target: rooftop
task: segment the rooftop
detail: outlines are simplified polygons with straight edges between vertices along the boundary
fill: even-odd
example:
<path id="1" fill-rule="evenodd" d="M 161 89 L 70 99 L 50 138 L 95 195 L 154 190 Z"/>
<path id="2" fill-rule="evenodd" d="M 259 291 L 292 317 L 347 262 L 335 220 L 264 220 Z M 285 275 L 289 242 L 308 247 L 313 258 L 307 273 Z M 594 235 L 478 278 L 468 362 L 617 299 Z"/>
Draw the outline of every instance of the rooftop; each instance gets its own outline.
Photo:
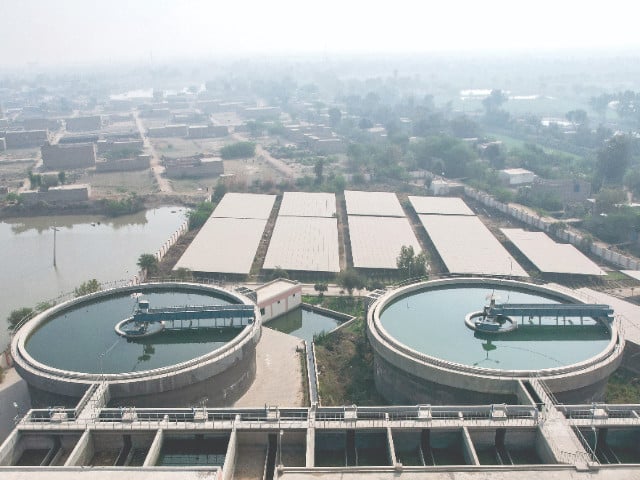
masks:
<path id="1" fill-rule="evenodd" d="M 555 243 L 545 232 L 532 232 L 517 228 L 502 228 L 501 230 L 510 241 L 542 272 L 551 273 L 590 275 L 602 276 L 607 274 L 601 268 L 570 244 Z"/>

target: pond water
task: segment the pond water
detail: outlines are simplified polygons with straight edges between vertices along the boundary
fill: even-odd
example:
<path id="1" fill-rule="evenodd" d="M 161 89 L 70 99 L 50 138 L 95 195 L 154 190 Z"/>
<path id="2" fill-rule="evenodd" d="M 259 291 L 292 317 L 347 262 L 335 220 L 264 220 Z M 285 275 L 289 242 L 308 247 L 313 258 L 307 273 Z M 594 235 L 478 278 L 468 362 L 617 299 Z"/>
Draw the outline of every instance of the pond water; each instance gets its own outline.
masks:
<path id="1" fill-rule="evenodd" d="M 0 351 L 8 344 L 9 338 L 4 322 L 11 311 L 25 306 L 32 307 L 41 302 L 71 291 L 88 279 L 95 278 L 102 282 L 130 279 L 137 273 L 137 261 L 140 254 L 156 252 L 185 220 L 186 209 L 174 207 L 162 207 L 137 214 L 113 218 L 90 216 L 58 216 L 8 219 L 0 222 L 0 287 L 2 294 L 0 305 Z M 51 228 L 55 225 L 58 230 L 56 236 L 56 247 L 57 267 L 53 267 L 53 232 Z"/>
<path id="2" fill-rule="evenodd" d="M 117 295 L 96 302 L 86 303 L 54 317 L 32 334 L 27 341 L 26 348 L 35 360 L 55 368 L 88 373 L 117 373 L 155 369 L 189 360 L 213 351 L 235 337 L 242 329 L 207 329 L 183 331 L 166 331 L 141 339 L 132 340 L 119 336 L 113 328 L 118 322 L 130 316 L 137 304 L 137 300 L 129 295 Z M 176 290 L 146 293 L 143 298 L 150 301 L 152 308 L 189 305 L 221 305 L 231 303 L 224 299 L 198 291 Z"/>
<path id="3" fill-rule="evenodd" d="M 473 286 L 430 289 L 401 297 L 387 307 L 381 314 L 380 321 L 389 334 L 412 349 L 442 359 L 466 365 L 495 369 L 522 370 L 552 368 L 576 363 L 587 359 L 601 352 L 608 344 L 610 336 L 606 328 L 591 319 L 585 319 L 584 326 L 574 319 L 574 325 L 557 327 L 555 317 L 542 319 L 543 326 L 537 326 L 537 317 L 514 331 L 495 335 L 480 334 L 466 327 L 464 320 L 466 314 L 481 310 L 487 302 L 486 297 L 494 293 L 499 299 L 498 303 L 560 303 L 556 300 L 529 292 Z M 522 322 L 518 316 L 514 321 Z"/>
<path id="4" fill-rule="evenodd" d="M 319 313 L 300 307 L 290 312 L 264 324 L 264 326 L 284 333 L 290 334 L 311 343 L 313 340 L 314 335 L 324 332 L 328 332 L 332 330 L 343 322 L 327 315 Z"/>

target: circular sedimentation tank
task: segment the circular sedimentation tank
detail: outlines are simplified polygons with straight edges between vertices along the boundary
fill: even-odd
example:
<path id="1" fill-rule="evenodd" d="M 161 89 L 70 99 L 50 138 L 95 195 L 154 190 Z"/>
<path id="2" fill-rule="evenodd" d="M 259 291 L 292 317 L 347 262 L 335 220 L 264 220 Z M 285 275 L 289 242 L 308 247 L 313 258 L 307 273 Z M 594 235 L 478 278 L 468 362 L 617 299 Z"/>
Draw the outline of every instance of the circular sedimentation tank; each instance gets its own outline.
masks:
<path id="1" fill-rule="evenodd" d="M 12 342 L 12 351 L 18 371 L 33 387 L 55 394 L 76 397 L 81 396 L 89 384 L 101 381 L 109 381 L 111 397 L 133 397 L 158 394 L 184 388 L 211 379 L 216 380 L 216 388 L 221 397 L 227 397 L 231 390 L 236 396 L 246 389 L 255 376 L 255 347 L 260 337 L 261 320 L 257 307 L 247 298 L 237 293 L 206 285 L 182 283 L 151 283 L 102 291 L 65 302 L 48 309 L 24 325 L 16 334 Z M 225 326 L 223 320 L 220 328 L 191 328 L 196 322 L 185 322 L 185 329 L 175 330 L 168 329 L 147 337 L 131 339 L 118 335 L 114 327 L 124 319 L 132 315 L 139 298 L 145 298 L 155 309 L 191 305 L 220 305 L 241 304 L 254 306 L 253 319 L 245 321 L 246 325 Z"/>
<path id="2" fill-rule="evenodd" d="M 603 319 L 524 316 L 509 318 L 517 327 L 511 331 L 498 333 L 482 332 L 469 328 L 469 314 L 483 310 L 488 298 L 498 298 L 501 303 L 526 304 L 581 303 L 579 299 L 553 288 L 509 280 L 480 278 L 455 278 L 420 283 L 387 292 L 370 306 L 367 319 L 367 333 L 374 352 L 375 382 L 380 393 L 394 403 L 478 403 L 522 400 L 518 382 L 534 377 L 542 379 L 564 401 L 583 401 L 600 399 L 607 377 L 620 363 L 624 343 L 614 322 Z"/>

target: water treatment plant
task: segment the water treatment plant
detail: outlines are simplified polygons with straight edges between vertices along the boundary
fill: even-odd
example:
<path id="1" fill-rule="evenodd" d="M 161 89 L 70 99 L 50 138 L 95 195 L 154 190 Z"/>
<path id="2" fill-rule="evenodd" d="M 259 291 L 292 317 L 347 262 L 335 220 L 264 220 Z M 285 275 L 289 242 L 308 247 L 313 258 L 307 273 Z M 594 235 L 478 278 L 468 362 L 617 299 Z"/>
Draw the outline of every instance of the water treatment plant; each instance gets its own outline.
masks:
<path id="1" fill-rule="evenodd" d="M 639 341 L 634 331 L 623 333 L 621 318 L 636 315 L 635 307 L 595 293 L 531 281 L 517 263 L 474 217 L 440 216 L 468 228 L 468 238 L 483 239 L 487 253 L 481 260 L 469 243 L 457 245 L 433 232 L 450 235 L 456 229 L 434 228 L 435 216 L 417 196 L 412 201 L 427 212 L 415 222 L 430 228 L 439 257 L 450 273 L 437 279 L 369 292 L 361 336 L 372 360 L 368 371 L 387 406 L 326 406 L 318 388 L 327 374 L 326 365 L 318 365 L 313 344 L 317 332 L 342 327 L 354 317 L 334 315 L 316 306 L 302 304 L 303 285 L 290 279 L 223 287 L 194 282 L 153 282 L 108 289 L 56 304 L 17 328 L 11 347 L 16 369 L 29 385 L 34 408 L 16 417 L 17 426 L 0 448 L 0 471 L 11 480 L 28 471 L 72 476 L 86 471 L 103 479 L 115 474 L 163 479 L 179 474 L 183 478 L 238 479 L 374 478 L 451 478 L 480 479 L 490 475 L 508 479 L 524 471 L 544 477 L 605 479 L 636 472 L 640 457 L 634 442 L 640 435 L 640 408 L 633 405 L 608 405 L 601 403 L 609 375 L 624 361 L 632 363 Z M 364 207 L 399 216 L 397 200 L 386 196 L 395 210 L 387 212 L 370 200 L 351 203 L 350 233 L 361 232 L 351 238 L 352 254 L 368 262 L 393 261 L 389 244 L 377 245 L 364 224 L 381 225 Z M 246 221 L 243 207 L 248 200 L 272 209 L 265 199 L 233 195 L 232 212 L 211 217 L 211 222 Z M 250 266 L 255 252 L 239 241 L 233 248 L 216 250 L 217 260 Z M 276 394 L 291 382 L 300 390 L 301 379 L 310 401 L 287 406 Z M 301 264 L 325 270 L 325 262 L 308 263 L 306 255 L 324 255 L 322 247 L 310 252 L 298 245 L 298 251 L 282 247 L 279 252 Z M 492 274 L 476 274 L 493 257 L 504 259 Z M 287 337 L 288 352 L 263 340 L 273 335 Z M 195 254 L 203 259 L 213 240 L 204 238 Z M 303 363 L 307 373 L 291 374 L 293 364 Z M 334 228 L 335 217 L 319 217 Z M 263 388 L 261 397 L 252 397 L 253 388 Z M 320 207 L 333 204 L 322 196 Z M 307 283 L 305 295 L 315 287 Z"/>

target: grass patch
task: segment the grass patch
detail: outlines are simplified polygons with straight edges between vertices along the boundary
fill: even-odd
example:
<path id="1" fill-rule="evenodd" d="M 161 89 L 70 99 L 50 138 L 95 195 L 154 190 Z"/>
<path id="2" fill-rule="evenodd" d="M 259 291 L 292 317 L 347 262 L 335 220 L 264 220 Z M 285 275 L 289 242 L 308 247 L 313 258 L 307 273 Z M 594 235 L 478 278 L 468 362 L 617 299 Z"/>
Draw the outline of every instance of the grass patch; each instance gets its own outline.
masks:
<path id="1" fill-rule="evenodd" d="M 608 271 L 606 276 L 606 280 L 610 281 L 614 281 L 629 280 L 632 278 L 619 271 Z"/>
<path id="2" fill-rule="evenodd" d="M 318 337 L 315 344 L 316 358 L 319 374 L 319 393 L 323 405 L 330 406 L 358 404 L 359 405 L 384 405 L 388 403 L 377 391 L 375 387 L 373 373 L 373 352 L 365 334 L 365 324 L 362 315 L 352 323 L 330 334 Z M 343 297 L 328 297 L 332 298 L 345 298 Z"/>
<path id="3" fill-rule="evenodd" d="M 299 359 L 301 367 L 302 377 L 303 406 L 310 406 L 309 389 L 308 374 L 307 361 L 307 357 L 306 352 L 303 350 L 298 352 Z"/>
<path id="4" fill-rule="evenodd" d="M 301 300 L 305 303 L 315 305 L 353 316 L 364 316 L 364 304 L 362 299 L 354 297 L 344 296 L 327 296 L 319 297 L 321 296 L 304 295 Z"/>
<path id="5" fill-rule="evenodd" d="M 640 403 L 640 376 L 624 368 L 618 368 L 609 378 L 605 393 L 605 400 L 607 403 L 634 404 Z"/>

